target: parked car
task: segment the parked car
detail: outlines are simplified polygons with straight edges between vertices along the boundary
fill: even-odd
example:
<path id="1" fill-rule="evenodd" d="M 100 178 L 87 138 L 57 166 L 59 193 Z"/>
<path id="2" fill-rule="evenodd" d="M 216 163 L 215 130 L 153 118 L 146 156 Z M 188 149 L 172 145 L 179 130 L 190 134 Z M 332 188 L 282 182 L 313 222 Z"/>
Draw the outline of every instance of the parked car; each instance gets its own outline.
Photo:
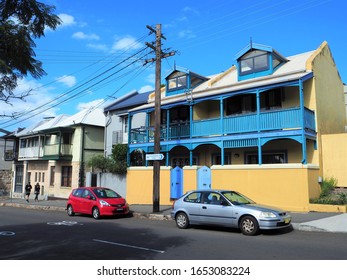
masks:
<path id="1" fill-rule="evenodd" d="M 95 219 L 99 219 L 102 216 L 112 216 L 127 215 L 129 212 L 129 206 L 124 198 L 122 197 L 116 192 L 111 189 L 102 187 L 82 187 L 72 190 L 67 202 L 67 214 L 72 217 L 75 213 L 79 213 L 92 215 Z"/>
<path id="2" fill-rule="evenodd" d="M 291 216 L 282 210 L 271 208 L 257 204 L 250 199 L 237 192 L 229 190 L 210 190 L 202 190 L 190 191 L 174 202 L 171 212 L 171 216 L 176 222 L 179 229 L 184 229 L 193 224 L 200 224 L 220 226 L 225 226 L 235 228 L 239 228 L 244 235 L 254 235 L 258 234 L 260 230 L 281 229 L 290 226 L 291 222 Z"/>

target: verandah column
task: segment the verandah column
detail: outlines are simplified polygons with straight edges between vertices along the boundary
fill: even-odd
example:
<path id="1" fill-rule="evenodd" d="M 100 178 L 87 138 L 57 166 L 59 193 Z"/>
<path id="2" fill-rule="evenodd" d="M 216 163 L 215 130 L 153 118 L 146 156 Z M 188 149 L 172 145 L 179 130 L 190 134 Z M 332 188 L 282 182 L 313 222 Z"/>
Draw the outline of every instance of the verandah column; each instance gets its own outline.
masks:
<path id="1" fill-rule="evenodd" d="M 302 163 L 305 164 L 307 163 L 307 148 L 306 144 L 305 127 L 305 113 L 304 100 L 303 87 L 303 83 L 302 79 L 299 79 L 299 84 L 300 102 L 301 120 L 301 125 L 302 143 Z"/>
<path id="2" fill-rule="evenodd" d="M 260 91 L 258 90 L 256 90 L 256 97 L 257 115 L 257 129 L 258 135 L 259 135 L 261 130 L 260 115 Z M 258 164 L 261 165 L 262 165 L 262 154 L 261 141 L 260 137 L 258 137 Z"/>

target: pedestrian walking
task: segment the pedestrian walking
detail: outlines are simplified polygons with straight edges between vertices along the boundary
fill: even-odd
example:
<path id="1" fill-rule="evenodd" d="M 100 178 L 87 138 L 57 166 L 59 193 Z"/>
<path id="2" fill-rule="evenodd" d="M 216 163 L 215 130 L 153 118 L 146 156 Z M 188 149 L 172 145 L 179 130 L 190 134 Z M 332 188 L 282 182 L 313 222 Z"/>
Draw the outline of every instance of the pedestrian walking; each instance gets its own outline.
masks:
<path id="1" fill-rule="evenodd" d="M 31 191 L 32 187 L 30 183 L 31 182 L 28 182 L 25 187 L 25 191 L 26 201 L 29 202 L 29 198 Z"/>
<path id="2" fill-rule="evenodd" d="M 40 192 L 40 186 L 38 182 L 37 182 L 34 188 L 35 200 L 36 201 L 38 202 L 39 200 L 38 201 L 38 196 Z"/>

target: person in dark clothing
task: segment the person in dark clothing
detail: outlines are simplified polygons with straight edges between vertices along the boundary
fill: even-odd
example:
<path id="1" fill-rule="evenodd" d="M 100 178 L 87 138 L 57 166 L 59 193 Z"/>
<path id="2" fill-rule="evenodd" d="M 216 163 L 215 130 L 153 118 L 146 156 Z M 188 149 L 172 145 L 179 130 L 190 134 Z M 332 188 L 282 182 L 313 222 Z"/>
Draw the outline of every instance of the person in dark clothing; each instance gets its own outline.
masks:
<path id="1" fill-rule="evenodd" d="M 37 182 L 34 188 L 35 200 L 35 201 L 39 201 L 38 198 L 38 196 L 40 192 L 40 186 L 38 182 Z"/>
<path id="2" fill-rule="evenodd" d="M 29 202 L 29 198 L 31 191 L 32 187 L 30 183 L 31 182 L 28 182 L 25 187 L 25 191 L 26 201 Z"/>

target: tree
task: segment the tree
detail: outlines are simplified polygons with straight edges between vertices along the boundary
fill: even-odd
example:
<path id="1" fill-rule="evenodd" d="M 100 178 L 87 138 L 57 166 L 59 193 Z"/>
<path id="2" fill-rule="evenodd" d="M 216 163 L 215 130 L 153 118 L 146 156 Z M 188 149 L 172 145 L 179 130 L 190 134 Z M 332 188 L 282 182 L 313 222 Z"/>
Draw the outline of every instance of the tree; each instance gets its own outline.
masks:
<path id="1" fill-rule="evenodd" d="M 24 99 L 30 92 L 15 95 L 13 91 L 17 86 L 18 79 L 25 77 L 29 74 L 36 79 L 40 78 L 46 74 L 42 67 L 42 63 L 35 59 L 36 55 L 33 49 L 37 46 L 33 40 L 44 36 L 45 28 L 56 29 L 62 22 L 58 16 L 53 13 L 56 7 L 43 4 L 34 0 L 0 0 L 0 92 L 0 101 L 11 104 L 11 99 Z"/>
<path id="2" fill-rule="evenodd" d="M 103 172 L 107 171 L 116 174 L 123 175 L 127 173 L 127 155 L 128 145 L 124 144 L 118 144 L 113 146 L 112 153 L 113 154 L 109 157 L 105 157 L 102 155 L 95 155 L 88 160 L 87 165 L 89 167 L 96 168 L 94 169 L 99 169 Z"/>

